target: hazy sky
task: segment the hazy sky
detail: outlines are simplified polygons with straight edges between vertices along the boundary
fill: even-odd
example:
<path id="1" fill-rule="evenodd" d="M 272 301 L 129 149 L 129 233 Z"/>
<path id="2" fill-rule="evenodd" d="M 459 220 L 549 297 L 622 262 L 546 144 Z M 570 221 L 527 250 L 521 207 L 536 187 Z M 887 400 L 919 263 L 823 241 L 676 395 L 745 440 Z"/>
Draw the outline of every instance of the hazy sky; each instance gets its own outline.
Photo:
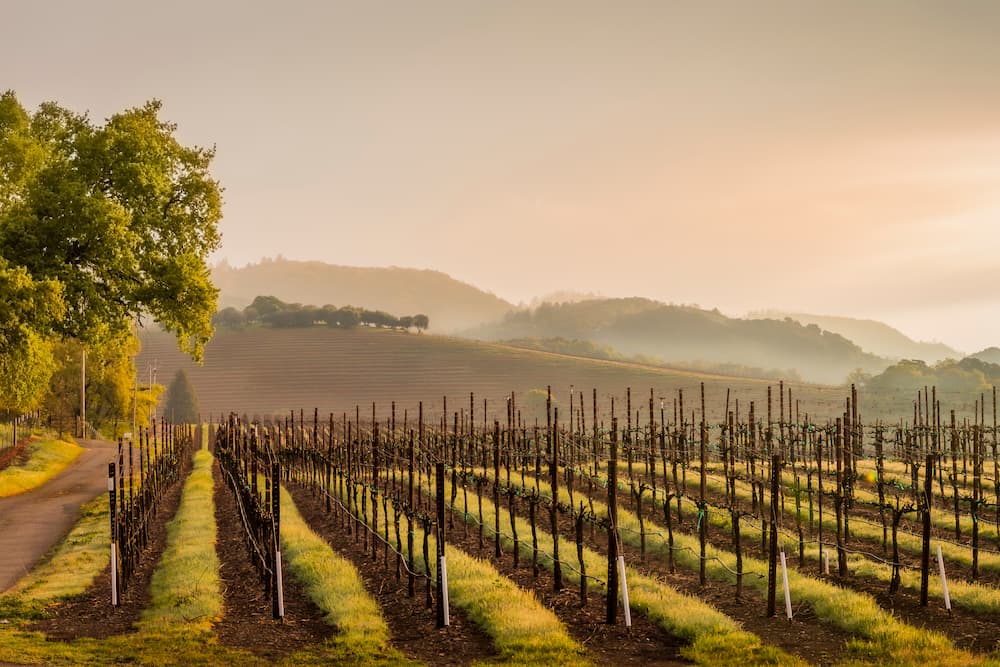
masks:
<path id="1" fill-rule="evenodd" d="M 941 340 L 968 352 L 1000 341 L 1000 1 L 638 2 L 145 2 L 0 0 L 0 88 L 12 88 L 28 107 L 50 99 L 99 119 L 156 96 L 184 142 L 218 146 L 214 173 L 226 188 L 221 257 L 238 266 L 266 255 L 366 266 L 394 265 L 438 269 L 516 302 L 561 289 L 641 296 L 718 308 L 731 315 L 769 308 L 881 318 L 917 338 Z"/>

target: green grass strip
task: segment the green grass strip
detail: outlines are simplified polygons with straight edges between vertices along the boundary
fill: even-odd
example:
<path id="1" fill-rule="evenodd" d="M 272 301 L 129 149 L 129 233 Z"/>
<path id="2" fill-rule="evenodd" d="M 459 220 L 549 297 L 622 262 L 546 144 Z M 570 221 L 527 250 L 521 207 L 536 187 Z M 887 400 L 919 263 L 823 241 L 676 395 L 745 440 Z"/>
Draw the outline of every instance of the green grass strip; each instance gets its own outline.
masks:
<path id="1" fill-rule="evenodd" d="M 8 497 L 37 488 L 60 473 L 83 453 L 83 449 L 78 445 L 60 440 L 45 438 L 33 438 L 27 448 L 27 460 L 23 464 L 10 466 L 0 472 L 0 497 Z"/>
<path id="2" fill-rule="evenodd" d="M 980 613 L 1000 613 L 1000 590 L 991 586 L 966 582 L 959 579 L 949 580 L 949 591 L 952 603 L 956 606 Z M 891 578 L 891 566 L 866 559 L 862 556 L 851 554 L 849 558 L 849 568 L 856 574 L 884 581 L 887 586 Z M 941 546 L 943 557 L 948 561 L 971 567 L 971 549 L 967 547 L 935 539 L 933 544 Z M 862 519 L 856 519 L 850 523 L 852 536 L 880 544 L 882 537 L 881 527 Z M 921 537 L 900 531 L 897 540 L 901 551 L 913 555 L 920 553 L 922 546 Z M 724 531 L 731 531 L 731 520 L 725 512 L 709 511 L 710 523 Z M 919 575 L 907 569 L 901 569 L 901 586 L 914 590 L 920 590 Z M 835 519 L 832 515 L 833 508 L 824 513 L 823 526 L 829 536 L 836 533 Z M 996 555 L 981 552 L 980 556 L 982 569 L 998 566 Z M 943 592 L 939 577 L 933 575 L 929 581 L 929 591 L 941 598 Z M 737 481 L 737 492 L 740 499 L 749 502 L 749 489 L 745 483 Z M 724 493 L 723 481 L 710 477 L 707 486 L 717 493 Z M 818 559 L 818 546 L 810 546 L 805 549 L 807 558 Z M 698 512 L 693 501 L 685 498 L 683 502 L 692 516 Z M 785 515 L 795 519 L 794 506 L 785 508 Z M 658 498 L 654 504 L 662 509 L 662 504 Z M 939 516 L 941 511 L 935 510 L 931 517 Z M 797 537 L 787 539 L 797 545 Z M 832 547 L 826 546 L 827 552 L 832 551 Z"/>
<path id="3" fill-rule="evenodd" d="M 839 587 L 803 574 L 795 570 L 788 570 L 789 584 L 793 600 L 808 602 L 818 618 L 861 638 L 847 641 L 844 661 L 848 664 L 857 656 L 876 660 L 879 664 L 910 665 L 929 663 L 947 666 L 993 664 L 986 659 L 958 649 L 942 634 L 917 628 L 902 622 L 881 608 L 872 596 Z M 708 544 L 706 548 L 706 574 L 716 580 L 735 582 L 735 554 Z M 674 558 L 678 565 L 692 570 L 700 567 L 698 537 L 674 530 Z M 636 548 L 641 544 L 638 518 L 632 512 L 620 508 L 618 512 L 622 541 Z M 647 551 L 666 559 L 669 549 L 667 536 L 660 532 L 646 532 Z M 743 555 L 743 571 L 767 572 L 767 562 Z M 767 580 L 754 576 L 744 576 L 744 585 L 766 596 Z M 592 505 L 597 516 L 607 516 L 607 506 L 595 499 Z M 568 503 L 568 490 L 562 486 L 558 499 Z M 550 493 L 552 488 L 544 481 L 540 481 L 540 486 Z M 720 513 L 709 511 L 709 517 Z"/>
<path id="4" fill-rule="evenodd" d="M 656 578 L 642 574 L 627 565 L 626 572 L 631 608 L 641 613 L 672 634 L 690 643 L 681 653 L 699 665 L 802 665 L 802 661 L 776 647 L 764 645 L 759 636 L 741 629 L 739 623 L 698 598 L 681 593 Z M 590 576 L 605 577 L 607 570 L 607 557 L 585 546 L 583 552 L 586 569 Z M 539 554 L 539 565 L 552 570 L 553 537 L 536 525 Z M 515 522 L 520 538 L 518 547 L 523 558 L 530 559 L 532 555 L 531 528 L 527 519 L 516 517 Z M 481 500 L 485 528 L 492 536 L 497 507 L 484 495 Z M 511 524 L 509 512 L 500 507 L 501 543 L 505 550 L 514 551 L 513 539 L 502 531 Z M 562 568 L 564 578 L 579 585 L 581 575 L 575 568 L 578 564 L 575 552 L 571 558 L 562 558 L 563 564 L 571 566 Z M 605 583 L 593 582 L 603 597 L 607 594 Z M 478 518 L 469 514 L 464 517 L 468 523 L 478 523 Z M 450 493 L 450 482 L 446 481 L 446 498 Z M 563 540 L 567 548 L 574 548 L 573 544 Z"/>
<path id="5" fill-rule="evenodd" d="M 532 592 L 523 589 L 486 561 L 478 559 L 455 547 L 448 547 L 446 551 L 449 597 L 450 605 L 464 610 L 472 621 L 491 637 L 502 663 L 514 665 L 590 665 L 584 657 L 584 649 L 571 637 L 563 624 L 553 612 L 545 607 Z M 422 557 L 423 531 L 418 523 L 414 523 L 414 561 L 417 572 L 425 571 L 426 565 Z M 429 554 L 436 554 L 436 540 L 432 533 L 429 537 Z M 430 566 L 431 575 L 436 577 L 436 563 Z M 400 514 L 401 526 L 406 524 L 405 516 Z"/>
<path id="6" fill-rule="evenodd" d="M 219 571 L 219 564 L 215 548 L 216 530 L 214 511 L 212 466 L 214 459 L 209 451 L 202 449 L 195 453 L 193 469 L 184 486 L 180 505 L 175 516 L 167 527 L 167 547 L 153 575 L 151 584 L 152 598 L 151 606 L 143 612 L 139 625 L 141 630 L 152 633 L 179 629 L 185 632 L 210 630 L 212 624 L 221 617 L 223 607 Z"/>
<path id="7" fill-rule="evenodd" d="M 948 584 L 951 600 L 954 605 L 978 613 L 1000 613 L 1000 589 L 988 585 L 966 582 L 959 579 L 950 579 Z M 887 587 L 891 579 L 891 565 L 870 560 L 859 554 L 848 554 L 849 569 L 857 575 L 884 581 Z M 935 544 L 940 544 L 945 559 L 971 568 L 971 549 L 945 541 L 934 540 Z M 851 522 L 851 534 L 873 542 L 881 543 L 882 534 L 881 527 L 859 518 Z M 922 547 L 919 536 L 900 531 L 898 541 L 901 551 L 912 554 L 918 554 Z M 731 521 L 727 512 L 716 510 L 708 512 L 709 523 L 727 534 L 731 533 Z M 919 575 L 904 567 L 901 571 L 901 586 L 913 590 L 920 589 Z M 724 480 L 710 475 L 707 479 L 707 486 L 713 493 L 725 494 Z M 824 515 L 823 526 L 828 535 L 834 535 L 836 530 L 832 507 Z M 932 595 L 942 598 L 943 590 L 938 576 L 932 576 L 929 581 L 929 590 Z M 750 490 L 745 482 L 737 479 L 738 498 L 749 504 Z M 688 495 L 681 499 L 689 517 L 697 516 L 696 503 Z M 988 564 L 982 569 L 989 569 L 996 561 L 995 554 L 980 552 L 981 566 L 984 560 Z M 818 546 L 812 545 L 805 548 L 806 558 L 819 559 Z M 784 512 L 785 516 L 795 519 L 796 511 L 793 504 L 788 504 Z M 662 500 L 658 495 L 652 502 L 652 510 L 662 510 Z M 788 544 L 797 544 L 797 537 L 778 534 Z M 664 529 L 647 526 L 647 536 Z M 937 508 L 931 515 L 938 520 L 944 512 Z M 623 492 L 628 492 L 628 486 L 623 482 L 619 484 Z M 755 569 L 744 567 L 744 571 L 749 577 Z M 681 530 L 675 527 L 675 542 Z"/>
<path id="8" fill-rule="evenodd" d="M 953 531 L 955 526 L 953 505 L 947 509 L 938 505 L 932 510 L 932 525 L 946 531 Z M 948 543 L 942 542 L 943 553 L 948 560 L 953 560 L 971 568 L 971 546 L 953 545 L 954 549 L 949 550 Z M 998 536 L 996 523 L 988 518 L 978 518 L 980 525 L 980 538 L 983 543 L 994 544 Z M 980 569 L 1000 571 L 1000 557 L 984 544 L 980 552 Z M 878 508 L 877 492 L 856 485 L 853 490 L 854 500 Z M 960 495 L 960 502 L 963 508 L 960 514 L 960 528 L 965 535 L 971 535 L 973 522 L 965 495 Z M 723 471 L 717 463 L 706 466 L 710 473 L 708 480 L 712 489 L 720 494 L 725 492 L 724 480 L 713 475 L 720 475 Z M 796 482 L 794 473 L 786 466 L 782 472 L 782 481 L 786 495 L 794 501 L 796 493 Z M 920 536 L 905 528 L 909 522 L 905 518 L 900 531 L 900 546 L 903 550 L 914 551 L 912 544 L 903 544 L 904 534 L 913 537 L 916 544 L 920 544 Z M 801 520 L 806 523 L 808 490 L 800 482 L 804 474 L 800 468 L 798 492 L 805 502 L 801 502 Z M 891 502 L 898 494 L 904 505 L 912 500 L 910 493 L 901 494 L 896 491 L 884 493 L 886 501 Z M 835 480 L 824 474 L 827 490 L 835 489 Z M 737 486 L 743 490 L 742 497 L 749 497 L 745 481 L 737 480 Z M 886 486 L 893 489 L 893 478 L 886 475 Z M 870 470 L 864 474 L 874 483 L 874 473 Z M 876 530 L 879 543 L 881 540 L 881 525 Z M 946 494 L 950 494 L 952 490 L 950 483 L 946 488 Z M 873 469 L 873 465 L 858 465 L 862 468 L 868 467 Z M 794 517 L 794 512 L 786 509 L 786 513 Z M 952 497 L 948 495 L 947 502 L 952 503 Z M 892 516 L 887 509 L 886 516 Z M 909 476 L 904 480 L 909 484 Z M 921 551 L 918 545 L 916 551 Z"/>
<path id="9" fill-rule="evenodd" d="M 406 658 L 391 646 L 389 628 L 380 611 L 377 603 L 365 589 L 362 579 L 355 567 L 346 559 L 336 554 L 326 542 L 308 527 L 287 491 L 282 488 L 281 544 L 283 561 L 287 563 L 287 570 L 304 586 L 310 599 L 325 614 L 324 621 L 337 628 L 337 634 L 327 642 L 323 657 L 338 664 L 406 664 Z M 301 654 L 297 660 L 305 658 Z"/>

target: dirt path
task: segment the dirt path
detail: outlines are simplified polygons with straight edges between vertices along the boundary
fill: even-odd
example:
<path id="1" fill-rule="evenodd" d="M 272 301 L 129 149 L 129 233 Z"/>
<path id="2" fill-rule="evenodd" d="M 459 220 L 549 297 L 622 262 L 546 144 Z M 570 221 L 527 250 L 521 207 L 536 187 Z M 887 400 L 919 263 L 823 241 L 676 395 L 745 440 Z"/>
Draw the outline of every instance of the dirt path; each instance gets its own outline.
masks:
<path id="1" fill-rule="evenodd" d="M 85 451 L 59 476 L 40 487 L 28 492 L 0 500 L 0 592 L 5 591 L 32 568 L 49 549 L 67 534 L 78 519 L 80 506 L 107 490 L 107 466 L 116 447 L 115 443 L 91 440 L 78 440 Z"/>

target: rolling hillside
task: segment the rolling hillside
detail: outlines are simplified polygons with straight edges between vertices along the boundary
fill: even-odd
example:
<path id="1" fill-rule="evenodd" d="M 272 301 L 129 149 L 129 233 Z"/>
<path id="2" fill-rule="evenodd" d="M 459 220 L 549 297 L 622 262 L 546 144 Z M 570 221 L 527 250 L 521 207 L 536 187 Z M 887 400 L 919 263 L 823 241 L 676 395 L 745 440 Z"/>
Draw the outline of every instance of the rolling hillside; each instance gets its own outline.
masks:
<path id="1" fill-rule="evenodd" d="M 356 306 L 393 313 L 412 314 L 422 313 L 429 317 L 431 330 L 439 332 L 449 332 L 497 319 L 513 308 L 511 304 L 493 295 L 436 271 L 401 268 L 369 268 L 341 266 L 317 262 L 266 259 L 258 263 L 235 269 L 223 263 L 213 268 L 212 280 L 220 290 L 220 308 L 229 306 L 243 308 L 259 295 L 275 296 L 284 301 L 318 305 Z"/>
<path id="2" fill-rule="evenodd" d="M 969 356 L 972 358 L 988 363 L 995 364 L 1000 364 L 1000 348 L 994 347 L 990 347 Z"/>
<path id="3" fill-rule="evenodd" d="M 511 312 L 498 322 L 467 331 L 467 335 L 488 340 L 559 337 L 584 340 L 611 346 L 627 356 L 645 355 L 673 363 L 697 362 L 734 363 L 766 369 L 794 369 L 809 381 L 840 383 L 856 368 L 878 373 L 888 365 L 887 361 L 866 352 L 842 336 L 790 320 L 755 319 L 749 320 L 730 318 L 720 313 L 687 306 L 669 305 L 643 298 L 592 300 L 578 303 L 544 304 L 535 309 Z"/>
<path id="4" fill-rule="evenodd" d="M 196 390 L 203 416 L 234 411 L 263 414 L 318 407 L 321 413 L 352 411 L 357 403 L 365 413 L 376 401 L 380 415 L 388 412 L 392 400 L 412 414 L 421 399 L 434 419 L 440 418 L 443 397 L 448 396 L 449 412 L 469 407 L 469 392 L 475 392 L 478 414 L 486 397 L 493 409 L 500 407 L 510 390 L 523 397 L 529 391 L 551 384 L 557 398 L 564 400 L 571 384 L 586 394 L 585 404 L 589 415 L 592 388 L 597 388 L 601 410 L 606 410 L 613 395 L 623 420 L 625 387 L 633 387 L 633 408 L 645 411 L 651 387 L 656 397 L 664 397 L 668 413 L 678 388 L 685 390 L 685 412 L 695 407 L 700 382 L 705 380 L 709 415 L 720 420 L 724 409 L 727 389 L 732 389 L 730 410 L 739 399 L 742 411 L 754 400 L 762 411 L 766 403 L 768 382 L 709 375 L 617 362 L 585 359 L 465 340 L 374 329 L 340 330 L 319 327 L 305 329 L 248 329 L 240 331 L 220 331 L 206 349 L 204 366 L 199 367 L 181 354 L 169 334 L 151 331 L 141 333 L 143 349 L 136 363 L 142 374 L 155 360 L 160 383 L 169 383 L 177 369 L 183 367 Z M 816 415 L 831 415 L 842 409 L 844 391 L 840 388 L 796 384 L 792 396 L 801 402 L 801 411 Z"/>
<path id="5" fill-rule="evenodd" d="M 799 313 L 788 313 L 777 311 L 766 311 L 758 313 L 752 313 L 748 316 L 755 319 L 769 318 L 774 319 L 783 319 L 787 317 L 806 325 L 814 324 L 825 330 L 839 334 L 855 343 L 865 351 L 891 360 L 906 359 L 919 359 L 931 364 L 947 358 L 958 359 L 962 357 L 961 353 L 942 343 L 935 343 L 916 341 L 891 326 L 875 320 Z"/>

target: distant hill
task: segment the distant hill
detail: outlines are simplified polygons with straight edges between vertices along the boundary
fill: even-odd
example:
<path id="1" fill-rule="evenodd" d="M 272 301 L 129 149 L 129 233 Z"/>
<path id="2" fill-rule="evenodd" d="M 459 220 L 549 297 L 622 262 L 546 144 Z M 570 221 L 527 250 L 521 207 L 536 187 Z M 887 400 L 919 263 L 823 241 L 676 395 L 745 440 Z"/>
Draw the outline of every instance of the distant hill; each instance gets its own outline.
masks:
<path id="1" fill-rule="evenodd" d="M 941 403 L 942 413 L 946 416 L 952 408 L 959 413 L 967 415 L 984 405 L 978 401 L 983 400 L 987 407 L 985 411 L 989 420 L 992 409 L 990 405 L 995 387 L 1000 385 L 1000 365 L 973 356 L 959 360 L 949 359 L 931 365 L 919 360 L 902 360 L 865 382 L 862 394 L 862 408 L 870 413 L 906 415 L 920 392 L 933 389 L 933 396 Z M 996 347 L 985 351 L 1000 354 Z"/>
<path id="2" fill-rule="evenodd" d="M 322 419 L 354 410 L 357 404 L 363 414 L 369 414 L 374 401 L 380 416 L 387 417 L 392 400 L 396 402 L 398 423 L 402 423 L 404 409 L 409 411 L 409 425 L 413 427 L 418 401 L 423 401 L 427 423 L 436 423 L 442 415 L 443 397 L 447 396 L 449 413 L 469 409 L 470 392 L 474 392 L 476 420 L 483 420 L 482 401 L 488 400 L 488 421 L 503 417 L 506 396 L 513 391 L 522 401 L 529 392 L 551 386 L 563 420 L 570 386 L 585 395 L 586 421 L 591 424 L 592 390 L 597 388 L 601 420 L 606 420 L 612 396 L 623 415 L 626 388 L 631 386 L 633 407 L 646 413 L 651 388 L 659 411 L 659 400 L 664 400 L 668 420 L 679 388 L 693 401 L 704 381 L 710 419 L 722 420 L 727 390 L 731 390 L 731 405 L 766 404 L 767 387 L 777 382 L 714 375 L 621 362 L 587 359 L 462 339 L 369 328 L 345 330 L 319 326 L 295 329 L 251 328 L 240 330 L 220 329 L 206 347 L 204 363 L 201 367 L 180 352 L 172 334 L 148 330 L 140 333 L 142 349 L 136 363 L 142 378 L 155 363 L 158 380 L 166 382 L 183 367 L 198 396 L 203 417 L 218 419 L 220 413 L 270 414 L 317 408 Z M 818 417 L 835 416 L 843 409 L 843 388 L 795 384 L 794 397 L 801 400 L 802 411 Z"/>
<path id="3" fill-rule="evenodd" d="M 625 355 L 646 355 L 670 362 L 734 363 L 769 369 L 796 369 L 806 380 L 842 384 L 849 373 L 858 368 L 870 373 L 879 372 L 888 365 L 887 361 L 862 349 L 841 335 L 788 319 L 738 319 L 695 307 L 670 305 L 642 298 L 592 300 L 576 303 L 544 304 L 534 309 L 508 313 L 498 322 L 467 331 L 467 335 L 489 340 L 558 337 L 585 340 L 612 346 Z"/>
<path id="4" fill-rule="evenodd" d="M 367 268 L 333 265 L 320 262 L 293 261 L 280 259 L 268 259 L 240 268 L 233 268 L 224 263 L 213 268 L 212 280 L 220 290 L 220 308 L 229 307 L 244 308 L 258 295 L 272 295 L 284 301 L 319 305 L 356 306 L 393 313 L 422 313 L 428 315 L 431 331 L 446 332 L 466 328 L 501 317 L 513 308 L 511 304 L 491 294 L 437 271 L 402 268 Z"/>
<path id="5" fill-rule="evenodd" d="M 499 341 L 503 345 L 519 348 L 538 350 L 573 356 L 628 362 L 646 365 L 718 375 L 746 378 L 768 379 L 776 381 L 799 382 L 803 380 L 795 369 L 766 369 L 731 362 L 715 363 L 702 361 L 696 362 L 691 361 L 666 363 L 659 359 L 646 355 L 634 355 L 630 357 L 624 355 L 609 345 L 596 344 L 591 341 L 561 338 L 523 338 Z"/>
<path id="6" fill-rule="evenodd" d="M 562 303 L 577 302 L 593 300 L 599 300 L 607 298 L 596 293 L 588 292 L 581 292 L 573 290 L 558 290 L 533 299 L 528 305 L 531 309 L 537 307 L 545 303 Z"/>
<path id="7" fill-rule="evenodd" d="M 775 311 L 763 311 L 756 313 L 750 313 L 747 317 L 756 318 L 783 319 L 787 317 L 804 324 L 814 324 L 825 330 L 839 334 L 855 343 L 865 351 L 891 360 L 908 359 L 918 359 L 932 364 L 944 359 L 958 359 L 962 357 L 961 353 L 944 344 L 916 341 L 891 326 L 876 320 Z"/>
<path id="8" fill-rule="evenodd" d="M 990 347 L 971 355 L 968 357 L 975 359 L 991 364 L 996 364 L 1000 365 L 1000 348 L 996 347 Z"/>

